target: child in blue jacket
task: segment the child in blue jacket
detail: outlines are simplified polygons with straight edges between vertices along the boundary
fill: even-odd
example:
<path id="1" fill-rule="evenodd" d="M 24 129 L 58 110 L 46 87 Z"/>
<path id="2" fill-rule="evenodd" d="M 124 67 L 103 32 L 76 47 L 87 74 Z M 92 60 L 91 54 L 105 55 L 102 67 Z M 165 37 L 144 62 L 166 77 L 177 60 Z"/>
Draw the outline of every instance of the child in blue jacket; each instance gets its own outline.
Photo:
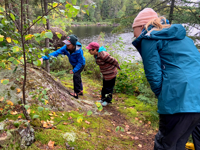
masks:
<path id="1" fill-rule="evenodd" d="M 78 99 L 78 95 L 83 95 L 83 89 L 81 77 L 81 72 L 83 71 L 85 64 L 85 59 L 83 55 L 83 52 L 81 43 L 78 42 L 78 40 L 77 36 L 73 35 L 69 35 L 66 40 L 62 41 L 66 44 L 65 45 L 56 51 L 49 54 L 49 57 L 45 56 L 44 56 L 40 59 L 42 63 L 44 61 L 42 60 L 47 60 L 52 56 L 57 57 L 59 54 L 66 55 L 68 56 L 70 64 L 73 66 L 73 70 L 70 70 L 70 74 L 74 74 L 73 75 L 74 93 L 70 93 L 70 95 Z"/>
<path id="2" fill-rule="evenodd" d="M 200 108 L 200 54 L 191 39 L 187 37 L 185 28 L 180 24 L 175 24 L 169 25 L 164 17 L 158 17 L 157 13 L 152 8 L 146 8 L 140 12 L 134 20 L 133 24 L 134 36 L 137 38 L 132 43 L 137 49 L 142 57 L 145 73 L 152 90 L 158 98 L 159 127 L 159 131 L 155 137 L 154 150 L 185 150 L 185 145 L 190 134 L 193 133 L 193 139 L 196 150 L 200 150 L 200 123 Z"/>

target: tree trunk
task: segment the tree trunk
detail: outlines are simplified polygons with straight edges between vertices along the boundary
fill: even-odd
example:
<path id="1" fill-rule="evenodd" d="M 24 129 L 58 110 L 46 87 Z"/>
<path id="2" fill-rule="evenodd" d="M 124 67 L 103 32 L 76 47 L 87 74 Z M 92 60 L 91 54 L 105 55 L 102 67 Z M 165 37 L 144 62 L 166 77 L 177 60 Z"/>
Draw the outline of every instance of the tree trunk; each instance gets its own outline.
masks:
<path id="1" fill-rule="evenodd" d="M 48 4 L 47 0 L 44 0 L 44 10 L 46 14 L 48 11 Z M 45 68 L 47 72 L 50 72 L 50 68 L 49 61 L 48 59 L 46 62 L 45 60 L 46 64 Z M 46 48 L 49 48 L 49 40 L 47 37 L 45 40 L 45 44 Z M 48 20 L 47 18 L 46 29 L 47 30 L 51 29 L 50 28 L 49 18 Z"/>
<path id="2" fill-rule="evenodd" d="M 171 25 L 172 23 L 173 17 L 173 13 L 175 0 L 172 0 L 171 3 L 170 12 L 169 17 L 169 21 Z"/>
<path id="3" fill-rule="evenodd" d="M 9 4 L 8 0 L 5 0 L 5 6 L 6 16 L 8 12 L 8 2 Z"/>
<path id="4" fill-rule="evenodd" d="M 23 10 L 23 4 L 24 4 L 23 0 L 21 0 L 21 39 L 23 51 L 24 63 L 24 73 L 23 88 L 23 98 L 21 102 L 21 104 L 24 104 L 25 106 L 26 103 L 25 89 L 26 83 L 26 74 L 27 76 L 26 71 L 26 61 L 25 48 L 24 43 L 25 39 L 24 41 L 23 30 L 23 15 L 24 17 Z M 22 107 L 23 113 L 25 116 L 27 120 L 31 120 L 31 119 L 28 113 L 27 112 L 27 111 L 24 107 L 23 105 Z"/>
<path id="5" fill-rule="evenodd" d="M 29 12 L 29 4 L 28 6 L 29 2 L 30 1 L 26 0 L 26 4 L 27 4 L 26 8 L 26 12 L 27 16 L 26 15 L 27 19 L 27 25 L 30 26 L 30 22 L 29 19 L 30 21 Z M 30 34 L 30 28 L 28 31 L 28 34 Z"/>

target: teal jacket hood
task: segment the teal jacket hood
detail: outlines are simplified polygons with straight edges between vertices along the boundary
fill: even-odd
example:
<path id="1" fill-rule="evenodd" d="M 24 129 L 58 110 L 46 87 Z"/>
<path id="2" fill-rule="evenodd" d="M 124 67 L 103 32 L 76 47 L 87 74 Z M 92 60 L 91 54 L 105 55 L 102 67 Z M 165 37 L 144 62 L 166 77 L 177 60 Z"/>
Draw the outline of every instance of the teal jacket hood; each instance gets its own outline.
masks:
<path id="1" fill-rule="evenodd" d="M 141 43 L 142 39 L 146 39 L 161 40 L 180 40 L 184 39 L 186 35 L 186 31 L 184 27 L 180 24 L 174 24 L 169 28 L 165 28 L 159 31 L 157 30 L 153 30 L 150 32 L 147 32 L 147 30 L 143 29 L 143 30 L 139 37 L 132 42 L 133 46 L 137 49 L 140 54 L 141 52 Z M 155 27 L 151 26 L 148 29 L 148 30 L 149 31 Z"/>
<path id="2" fill-rule="evenodd" d="M 101 46 L 98 51 L 98 53 L 104 51 L 108 51 L 102 46 Z"/>
<path id="3" fill-rule="evenodd" d="M 182 25 L 174 24 L 169 28 L 165 28 L 160 31 L 154 30 L 148 33 L 145 29 L 137 39 L 133 41 L 133 45 L 137 48 L 142 58 L 143 63 L 146 77 L 150 85 L 152 90 L 158 98 L 158 113 L 161 114 L 189 113 L 200 113 L 200 54 L 193 42 L 190 38 L 186 36 L 186 31 Z M 150 30 L 153 28 L 152 26 Z"/>
<path id="4" fill-rule="evenodd" d="M 147 38 L 153 39 L 156 40 L 180 40 L 184 39 L 186 35 L 186 31 L 184 27 L 180 24 L 174 24 L 169 28 L 165 28 L 160 31 L 154 30 L 151 32 L 146 34 Z"/>

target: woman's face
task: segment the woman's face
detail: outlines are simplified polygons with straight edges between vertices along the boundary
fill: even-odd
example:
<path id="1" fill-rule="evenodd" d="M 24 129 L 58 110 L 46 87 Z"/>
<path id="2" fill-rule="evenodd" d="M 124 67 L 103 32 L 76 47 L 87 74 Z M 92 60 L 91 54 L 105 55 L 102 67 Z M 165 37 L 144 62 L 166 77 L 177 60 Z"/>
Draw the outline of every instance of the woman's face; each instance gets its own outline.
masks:
<path id="1" fill-rule="evenodd" d="M 138 26 L 133 28 L 134 32 L 133 30 L 134 34 L 134 37 L 137 37 L 135 38 L 139 37 L 140 33 L 141 34 L 144 27 L 145 26 Z"/>

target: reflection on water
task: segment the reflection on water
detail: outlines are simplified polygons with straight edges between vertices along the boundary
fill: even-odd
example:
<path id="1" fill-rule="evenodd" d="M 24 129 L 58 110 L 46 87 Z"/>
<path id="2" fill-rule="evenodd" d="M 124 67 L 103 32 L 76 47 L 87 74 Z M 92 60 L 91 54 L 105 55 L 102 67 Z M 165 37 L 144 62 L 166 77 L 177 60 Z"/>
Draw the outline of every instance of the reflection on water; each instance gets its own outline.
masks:
<path id="1" fill-rule="evenodd" d="M 105 34 L 104 41 L 104 45 L 109 44 L 111 45 L 116 42 L 119 38 L 120 37 L 122 38 L 125 45 L 124 46 L 124 50 L 123 52 L 120 48 L 116 50 L 116 53 L 120 54 L 122 57 L 122 58 L 131 57 L 128 59 L 132 59 L 133 57 L 131 56 L 135 56 L 135 59 L 140 60 L 141 58 L 139 54 L 132 45 L 133 38 L 133 34 L 134 33 L 130 32 L 119 34 L 112 34 L 111 31 L 112 31 L 114 27 L 108 26 L 79 26 L 75 27 L 71 27 L 66 29 L 68 31 L 69 29 L 72 30 L 73 34 L 77 35 L 80 43 L 83 45 L 87 45 L 91 42 L 98 42 L 98 37 L 101 32 L 104 32 Z"/>

